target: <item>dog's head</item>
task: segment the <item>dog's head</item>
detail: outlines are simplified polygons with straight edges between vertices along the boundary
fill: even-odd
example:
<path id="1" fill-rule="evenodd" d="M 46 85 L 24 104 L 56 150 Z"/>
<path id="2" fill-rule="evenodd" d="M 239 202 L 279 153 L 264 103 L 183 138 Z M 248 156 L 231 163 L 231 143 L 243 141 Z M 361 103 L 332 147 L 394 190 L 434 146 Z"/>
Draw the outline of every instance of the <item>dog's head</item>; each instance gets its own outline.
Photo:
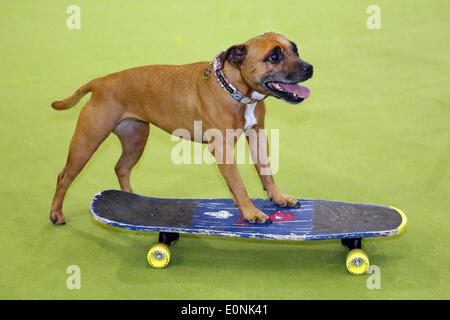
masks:
<path id="1" fill-rule="evenodd" d="M 225 54 L 225 60 L 240 70 L 241 76 L 248 86 L 257 92 L 275 97 L 286 101 L 293 104 L 299 103 L 309 96 L 310 92 L 308 88 L 297 84 L 311 78 L 313 73 L 313 66 L 300 58 L 296 44 L 282 35 L 274 33 L 266 33 L 250 40 L 243 44 L 233 46 L 228 49 Z"/>

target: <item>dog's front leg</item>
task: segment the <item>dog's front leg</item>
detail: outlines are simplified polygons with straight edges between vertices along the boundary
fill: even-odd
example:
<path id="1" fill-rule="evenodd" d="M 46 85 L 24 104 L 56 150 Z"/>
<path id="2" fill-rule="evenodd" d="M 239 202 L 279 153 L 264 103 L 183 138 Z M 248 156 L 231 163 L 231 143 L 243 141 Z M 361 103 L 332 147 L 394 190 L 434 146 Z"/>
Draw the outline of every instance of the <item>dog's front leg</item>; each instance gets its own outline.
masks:
<path id="1" fill-rule="evenodd" d="M 268 147 L 269 148 L 267 136 L 264 129 L 258 126 L 256 126 L 245 134 L 248 141 L 250 152 L 257 171 L 264 188 L 267 192 L 270 199 L 282 207 L 287 206 L 296 206 L 300 204 L 297 199 L 281 191 L 275 183 L 272 174 L 270 165 Z"/>
<path id="2" fill-rule="evenodd" d="M 231 140 L 226 143 L 222 144 L 219 146 L 215 145 L 215 146 L 210 145 L 209 150 L 214 156 L 219 169 L 227 184 L 233 196 L 236 205 L 240 208 L 244 218 L 251 223 L 264 223 L 269 220 L 268 216 L 254 206 L 247 193 L 241 177 L 237 168 L 234 156 L 234 144 Z"/>

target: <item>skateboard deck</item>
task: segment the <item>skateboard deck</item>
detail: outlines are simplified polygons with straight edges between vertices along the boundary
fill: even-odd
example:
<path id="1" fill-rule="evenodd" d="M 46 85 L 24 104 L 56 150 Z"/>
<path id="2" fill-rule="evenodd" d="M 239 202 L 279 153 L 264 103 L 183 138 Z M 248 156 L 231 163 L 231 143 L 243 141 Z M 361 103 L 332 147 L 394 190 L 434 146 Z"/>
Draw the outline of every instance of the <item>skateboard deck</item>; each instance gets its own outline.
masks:
<path id="1" fill-rule="evenodd" d="M 255 206 L 269 216 L 272 223 L 254 224 L 247 222 L 243 217 L 239 208 L 235 206 L 232 199 L 171 199 L 153 198 L 116 190 L 107 190 L 99 193 L 95 196 L 91 204 L 91 211 L 95 219 L 99 222 L 117 227 L 140 231 L 200 234 L 219 236 L 281 240 L 299 240 L 358 239 L 372 237 L 382 237 L 391 236 L 402 232 L 406 224 L 406 217 L 404 213 L 397 209 L 388 206 L 372 205 L 308 199 L 299 199 L 301 207 L 281 207 L 275 204 L 268 199 L 251 199 Z"/>
<path id="2" fill-rule="evenodd" d="M 171 258 L 169 246 L 176 242 L 180 233 L 203 234 L 207 235 L 278 240 L 295 240 L 299 241 L 339 239 L 349 250 L 346 260 L 346 267 L 350 273 L 358 275 L 364 274 L 369 269 L 369 259 L 361 248 L 361 239 L 371 237 L 386 237 L 401 233 L 406 227 L 406 216 L 402 211 L 388 206 L 373 205 L 306 199 L 299 199 L 301 207 L 281 207 L 273 203 L 268 199 L 252 199 L 253 204 L 269 216 L 271 223 L 253 224 L 246 221 L 232 199 L 166 199 L 147 197 L 131 193 L 114 190 L 106 190 L 95 195 L 91 205 L 91 212 L 96 220 L 107 225 L 139 231 L 159 232 L 159 242 L 151 247 L 147 255 L 148 263 L 155 268 L 163 268 L 167 266 Z"/>

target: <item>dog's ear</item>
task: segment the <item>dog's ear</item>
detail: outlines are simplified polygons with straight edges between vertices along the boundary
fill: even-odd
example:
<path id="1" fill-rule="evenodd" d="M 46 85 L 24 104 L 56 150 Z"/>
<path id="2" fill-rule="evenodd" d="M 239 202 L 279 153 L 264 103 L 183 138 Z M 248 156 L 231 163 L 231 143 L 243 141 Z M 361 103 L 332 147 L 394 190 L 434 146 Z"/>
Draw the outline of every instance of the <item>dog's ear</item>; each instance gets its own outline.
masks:
<path id="1" fill-rule="evenodd" d="M 235 45 L 231 47 L 226 51 L 225 56 L 225 60 L 229 62 L 233 65 L 237 66 L 242 63 L 243 59 L 244 60 L 247 53 L 247 50 L 244 44 L 239 44 L 241 45 Z"/>

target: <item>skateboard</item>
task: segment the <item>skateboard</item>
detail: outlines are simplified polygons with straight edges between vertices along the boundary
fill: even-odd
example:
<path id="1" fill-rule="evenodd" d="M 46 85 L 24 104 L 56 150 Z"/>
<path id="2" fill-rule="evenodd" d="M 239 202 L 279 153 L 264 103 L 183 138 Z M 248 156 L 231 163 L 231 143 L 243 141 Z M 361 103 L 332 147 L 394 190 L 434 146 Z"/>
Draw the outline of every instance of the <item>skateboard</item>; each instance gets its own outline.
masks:
<path id="1" fill-rule="evenodd" d="M 169 264 L 171 256 L 169 247 L 179 239 L 179 234 L 201 234 L 205 235 L 278 240 L 305 241 L 339 239 L 349 249 L 346 260 L 346 269 L 353 274 L 364 274 L 369 268 L 369 259 L 362 249 L 361 243 L 363 238 L 392 236 L 403 232 L 407 222 L 406 216 L 401 210 L 388 206 L 361 204 L 309 199 L 299 199 L 301 207 L 281 207 L 266 199 L 251 199 L 255 206 L 270 217 L 269 223 L 261 224 L 253 224 L 246 221 L 232 199 L 173 199 L 148 197 L 116 190 L 106 190 L 95 195 L 90 208 L 94 219 L 103 224 L 138 231 L 159 232 L 159 242 L 152 246 L 147 255 L 148 263 L 155 268 L 164 268 Z"/>

